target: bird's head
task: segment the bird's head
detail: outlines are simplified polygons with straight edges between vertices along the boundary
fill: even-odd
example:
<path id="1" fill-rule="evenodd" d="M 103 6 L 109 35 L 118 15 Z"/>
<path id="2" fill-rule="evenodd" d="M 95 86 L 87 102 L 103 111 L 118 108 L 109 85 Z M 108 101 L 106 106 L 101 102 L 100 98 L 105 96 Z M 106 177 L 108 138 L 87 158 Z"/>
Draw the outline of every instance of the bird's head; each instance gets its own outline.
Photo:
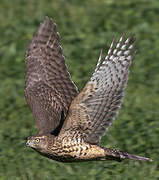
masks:
<path id="1" fill-rule="evenodd" d="M 28 137 L 28 139 L 26 143 L 26 146 L 30 147 L 36 150 L 41 152 L 42 151 L 45 149 L 47 149 L 48 143 L 48 137 L 46 136 L 31 136 L 33 137 Z"/>

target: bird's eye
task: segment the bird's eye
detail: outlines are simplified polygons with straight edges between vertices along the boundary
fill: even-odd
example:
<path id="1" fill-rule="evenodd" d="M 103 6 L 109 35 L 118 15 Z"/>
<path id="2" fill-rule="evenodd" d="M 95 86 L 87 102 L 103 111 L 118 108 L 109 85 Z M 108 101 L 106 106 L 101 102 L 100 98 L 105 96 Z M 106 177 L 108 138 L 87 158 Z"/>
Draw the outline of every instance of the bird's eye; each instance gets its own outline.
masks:
<path id="1" fill-rule="evenodd" d="M 40 139 L 36 139 L 36 141 L 35 139 L 36 143 L 40 142 Z"/>

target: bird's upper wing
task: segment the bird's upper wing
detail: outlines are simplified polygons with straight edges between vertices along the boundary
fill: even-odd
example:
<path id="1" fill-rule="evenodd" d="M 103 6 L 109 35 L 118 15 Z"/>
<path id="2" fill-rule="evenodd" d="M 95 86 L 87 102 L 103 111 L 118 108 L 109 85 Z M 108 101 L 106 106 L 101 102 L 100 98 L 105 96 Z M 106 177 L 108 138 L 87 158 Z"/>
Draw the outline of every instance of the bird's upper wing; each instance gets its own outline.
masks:
<path id="1" fill-rule="evenodd" d="M 78 96 L 74 99 L 70 107 L 68 116 L 65 122 L 61 133 L 65 133 L 68 129 L 76 129 L 76 131 L 80 131 L 84 137 L 85 141 L 94 144 L 98 144 L 100 140 L 101 136 L 103 136 L 117 114 L 122 102 L 124 96 L 124 92 L 127 82 L 129 70 L 133 56 L 135 52 L 131 52 L 134 46 L 134 42 L 133 44 L 130 43 L 131 39 L 131 35 L 125 42 L 124 39 L 124 34 L 120 39 L 116 46 L 114 46 L 114 39 L 107 54 L 103 60 L 102 55 L 102 50 L 95 71 L 92 76 L 89 82 L 85 86 Z"/>
<path id="2" fill-rule="evenodd" d="M 70 105 L 75 96 L 77 95 L 78 91 L 75 85 L 71 80 L 70 75 L 67 69 L 64 56 L 62 54 L 62 49 L 60 45 L 59 34 L 58 35 L 56 24 L 50 19 L 47 16 L 44 21 L 40 26 L 38 30 L 35 34 L 27 50 L 26 55 L 26 70 L 25 93 L 26 99 L 28 104 L 29 104 L 35 119 L 40 134 L 55 131 L 55 133 L 58 133 L 62 119 L 65 116 Z"/>

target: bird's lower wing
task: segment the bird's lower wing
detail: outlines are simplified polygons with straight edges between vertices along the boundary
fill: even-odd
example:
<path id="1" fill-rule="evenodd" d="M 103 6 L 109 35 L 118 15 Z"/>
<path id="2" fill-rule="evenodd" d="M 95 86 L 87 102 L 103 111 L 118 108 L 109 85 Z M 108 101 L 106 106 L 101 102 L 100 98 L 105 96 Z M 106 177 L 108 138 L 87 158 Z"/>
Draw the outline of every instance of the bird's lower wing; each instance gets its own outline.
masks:
<path id="1" fill-rule="evenodd" d="M 63 128 L 63 130 L 74 128 L 79 130 L 85 137 L 85 141 L 86 141 L 92 144 L 98 144 L 100 140 L 101 136 L 103 136 L 108 128 L 112 123 L 113 119 L 115 118 L 120 107 L 124 96 L 124 92 L 127 82 L 129 69 L 134 53 L 132 50 L 134 47 L 134 43 L 132 44 L 130 43 L 131 39 L 131 36 L 124 41 L 124 34 L 120 39 L 116 46 L 114 46 L 114 39 L 106 56 L 103 60 L 102 55 L 102 51 L 101 53 L 95 71 L 92 76 L 90 80 L 83 89 L 80 93 L 74 100 L 71 105 L 69 110 L 69 114 Z"/>

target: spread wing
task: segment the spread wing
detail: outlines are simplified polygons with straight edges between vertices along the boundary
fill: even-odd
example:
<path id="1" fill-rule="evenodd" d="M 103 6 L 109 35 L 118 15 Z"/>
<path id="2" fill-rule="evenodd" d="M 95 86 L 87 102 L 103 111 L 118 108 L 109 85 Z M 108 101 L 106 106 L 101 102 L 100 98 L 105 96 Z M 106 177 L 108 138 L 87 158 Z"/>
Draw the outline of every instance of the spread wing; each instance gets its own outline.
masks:
<path id="1" fill-rule="evenodd" d="M 77 88 L 71 80 L 70 75 L 67 69 L 64 56 L 62 54 L 62 49 L 60 45 L 59 35 L 57 31 L 56 25 L 53 21 L 46 17 L 44 21 L 40 26 L 38 30 L 35 34 L 27 50 L 26 55 L 26 70 L 25 93 L 26 99 L 31 109 L 35 119 L 39 132 L 39 134 L 51 132 L 58 133 L 59 129 L 60 129 L 61 123 L 65 117 L 68 109 L 72 101 L 77 94 Z"/>
<path id="2" fill-rule="evenodd" d="M 114 39 L 106 56 L 103 60 L 102 55 L 102 50 L 95 70 L 90 80 L 83 89 L 80 93 L 73 101 L 70 107 L 69 114 L 62 130 L 63 133 L 65 133 L 64 131 L 71 129 L 75 129 L 81 133 L 84 137 L 85 141 L 94 144 L 98 144 L 100 140 L 101 136 L 103 136 L 108 128 L 112 123 L 113 119 L 115 118 L 123 100 L 124 95 L 124 91 L 127 83 L 129 70 L 134 53 L 135 54 L 132 50 L 135 43 L 131 44 L 131 36 L 124 42 L 124 34 L 120 39 L 116 46 L 114 44 Z"/>

